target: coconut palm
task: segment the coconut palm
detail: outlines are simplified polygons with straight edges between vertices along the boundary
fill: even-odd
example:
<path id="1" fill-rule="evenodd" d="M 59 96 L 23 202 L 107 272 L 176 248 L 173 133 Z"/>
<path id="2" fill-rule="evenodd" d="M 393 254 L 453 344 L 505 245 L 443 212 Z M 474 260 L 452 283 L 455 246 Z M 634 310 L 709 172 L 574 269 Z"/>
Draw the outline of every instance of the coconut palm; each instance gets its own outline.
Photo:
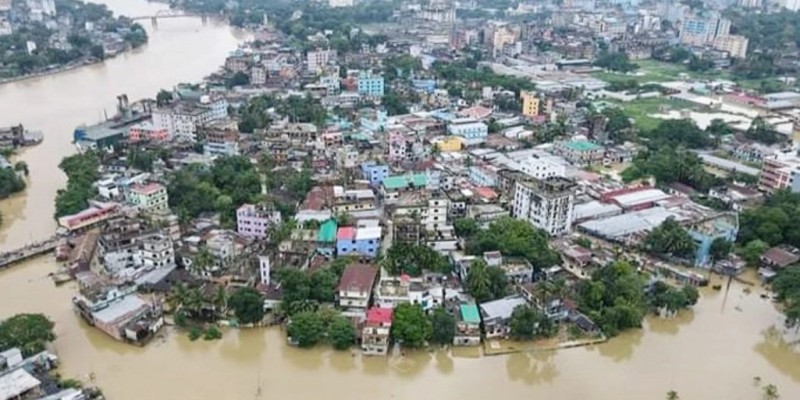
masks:
<path id="1" fill-rule="evenodd" d="M 476 260 L 472 262 L 466 281 L 466 285 L 471 295 L 479 302 L 485 301 L 492 298 L 490 275 L 489 277 L 486 263 L 482 260 Z"/>
<path id="2" fill-rule="evenodd" d="M 677 392 L 673 390 L 669 390 L 671 391 L 668 391 L 666 396 L 667 400 L 679 400 L 680 397 L 679 396 Z"/>
<path id="3" fill-rule="evenodd" d="M 218 286 L 212 300 L 212 303 L 217 314 L 223 316 L 227 308 L 227 303 L 228 297 L 225 288 L 222 286 Z"/>
<path id="4" fill-rule="evenodd" d="M 189 290 L 185 283 L 178 283 L 172 287 L 170 294 L 167 298 L 167 302 L 170 306 L 173 311 L 178 311 L 186 302 L 189 296 Z"/>

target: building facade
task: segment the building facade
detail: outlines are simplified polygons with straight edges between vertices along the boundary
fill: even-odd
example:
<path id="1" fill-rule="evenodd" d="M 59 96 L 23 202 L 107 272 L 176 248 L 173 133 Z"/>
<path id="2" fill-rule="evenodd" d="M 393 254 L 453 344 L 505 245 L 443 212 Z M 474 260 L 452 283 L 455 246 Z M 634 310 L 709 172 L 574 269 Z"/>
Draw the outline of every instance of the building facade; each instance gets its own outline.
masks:
<path id="1" fill-rule="evenodd" d="M 556 177 L 543 180 L 530 179 L 518 180 L 515 187 L 513 209 L 515 218 L 526 220 L 536 227 L 544 230 L 552 236 L 559 236 L 569 233 L 571 229 L 574 207 L 574 192 L 576 184 L 572 181 L 565 178 Z"/>
<path id="2" fill-rule="evenodd" d="M 237 216 L 237 232 L 242 235 L 251 237 L 264 238 L 268 236 L 270 230 L 276 226 L 280 225 L 282 221 L 280 212 L 273 210 L 267 210 L 255 205 L 249 204 L 245 204 L 237 209 L 236 218 Z"/>
<path id="3" fill-rule="evenodd" d="M 151 183 L 144 185 L 135 185 L 128 191 L 128 201 L 135 205 L 141 210 L 148 212 L 163 212 L 168 210 L 168 196 L 166 187 L 158 183 Z"/>

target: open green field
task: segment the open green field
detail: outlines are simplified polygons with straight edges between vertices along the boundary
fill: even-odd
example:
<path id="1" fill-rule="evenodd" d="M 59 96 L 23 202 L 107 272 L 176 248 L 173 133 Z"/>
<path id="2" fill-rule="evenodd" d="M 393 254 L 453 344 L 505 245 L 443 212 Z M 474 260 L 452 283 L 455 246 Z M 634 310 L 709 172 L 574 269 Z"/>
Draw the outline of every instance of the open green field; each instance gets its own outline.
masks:
<path id="1" fill-rule="evenodd" d="M 606 101 L 611 107 L 619 107 L 629 116 L 634 119 L 635 126 L 642 131 L 647 131 L 656 128 L 662 120 L 651 116 L 653 114 L 661 113 L 663 109 L 674 110 L 680 110 L 690 108 L 698 108 L 698 106 L 688 102 L 662 97 L 652 98 L 640 99 L 629 102 L 619 102 L 611 100 Z"/>
<path id="2" fill-rule="evenodd" d="M 639 65 L 639 69 L 629 74 L 619 73 L 607 71 L 592 73 L 592 77 L 611 83 L 617 81 L 623 81 L 634 80 L 641 85 L 650 82 L 657 83 L 678 80 L 686 77 L 701 80 L 713 80 L 717 79 L 734 81 L 741 89 L 760 91 L 764 79 L 743 79 L 737 78 L 728 72 L 711 71 L 707 72 L 693 72 L 688 70 L 684 65 L 668 63 L 650 59 L 645 60 L 635 60 L 634 62 Z"/>

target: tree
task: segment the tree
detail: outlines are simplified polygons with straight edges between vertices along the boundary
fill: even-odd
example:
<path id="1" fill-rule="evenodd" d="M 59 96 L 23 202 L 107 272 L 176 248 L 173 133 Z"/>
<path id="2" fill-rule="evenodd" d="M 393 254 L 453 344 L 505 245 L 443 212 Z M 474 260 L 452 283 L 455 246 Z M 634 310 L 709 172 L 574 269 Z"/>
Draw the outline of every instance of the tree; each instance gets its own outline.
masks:
<path id="1" fill-rule="evenodd" d="M 93 45 L 90 49 L 90 55 L 95 58 L 99 60 L 101 60 L 105 59 L 105 53 L 104 49 L 102 45 Z"/>
<path id="2" fill-rule="evenodd" d="M 226 85 L 227 87 L 232 88 L 232 87 L 248 85 L 250 82 L 250 76 L 241 71 L 235 73 L 232 77 L 227 80 Z"/>
<path id="3" fill-rule="evenodd" d="M 336 287 L 338 284 L 339 278 L 331 269 L 326 268 L 320 269 L 312 273 L 309 279 L 309 285 L 313 298 L 321 303 L 332 302 L 334 301 L 336 291 Z"/>
<path id="4" fill-rule="evenodd" d="M 403 303 L 394 308 L 393 320 L 391 328 L 391 335 L 393 339 L 399 342 L 404 346 L 412 348 L 418 348 L 423 346 L 426 341 L 430 339 L 433 332 L 433 328 L 431 322 L 425 315 L 421 307 L 417 304 Z"/>
<path id="5" fill-rule="evenodd" d="M 330 324 L 328 330 L 328 338 L 335 349 L 340 350 L 344 350 L 350 347 L 355 342 L 356 336 L 355 328 L 353 326 L 345 317 L 337 316 Z"/>
<path id="6" fill-rule="evenodd" d="M 487 229 L 481 230 L 467 242 L 467 252 L 474 255 L 480 255 L 488 251 L 500 251 L 504 256 L 525 258 L 537 269 L 549 268 L 559 263 L 559 255 L 550 248 L 547 233 L 541 229 L 535 228 L 527 221 L 506 217 L 493 221 Z"/>
<path id="7" fill-rule="evenodd" d="M 437 307 L 429 316 L 432 327 L 432 331 L 431 340 L 436 343 L 444 345 L 452 344 L 455 333 L 456 325 L 456 320 L 454 316 L 442 307 Z"/>
<path id="8" fill-rule="evenodd" d="M 724 259 L 729 255 L 733 248 L 733 243 L 725 238 L 719 238 L 715 239 L 711 244 L 709 254 L 712 260 L 716 261 Z"/>
<path id="9" fill-rule="evenodd" d="M 697 247 L 697 245 L 687 231 L 672 217 L 666 219 L 663 223 L 654 229 L 645 237 L 644 246 L 650 251 L 657 254 L 670 255 L 687 259 L 693 257 Z"/>
<path id="10" fill-rule="evenodd" d="M 45 350 L 45 346 L 56 338 L 53 329 L 55 324 L 42 314 L 17 314 L 0 323 L 0 352 L 8 350 L 12 348 L 19 348 L 25 357 L 29 357 Z"/>
<path id="11" fill-rule="evenodd" d="M 669 400 L 679 400 L 680 398 L 677 392 L 673 390 L 671 390 L 667 392 L 666 399 Z"/>
<path id="12" fill-rule="evenodd" d="M 156 103 L 158 107 L 162 107 L 172 102 L 173 98 L 173 94 L 166 90 L 162 89 L 157 93 L 156 98 Z"/>
<path id="13" fill-rule="evenodd" d="M 619 52 L 611 53 L 612 52 L 603 51 L 596 58 L 593 65 L 614 71 L 623 72 L 623 73 L 632 71 L 638 69 L 638 65 L 631 63 L 626 53 Z"/>
<path id="14" fill-rule="evenodd" d="M 593 272 L 590 280 L 581 282 L 577 287 L 579 309 L 600 326 L 604 333 L 609 336 L 614 336 L 623 330 L 640 327 L 646 310 L 646 304 L 644 296 L 644 283 L 631 265 L 623 261 L 616 261 L 597 269 Z"/>
<path id="15" fill-rule="evenodd" d="M 258 291 L 252 288 L 239 288 L 230 297 L 227 304 L 230 306 L 239 322 L 243 324 L 254 324 L 260 322 L 264 316 L 264 300 L 262 294 Z"/>
<path id="16" fill-rule="evenodd" d="M 456 235 L 463 238 L 468 238 L 473 236 L 480 230 L 480 226 L 476 220 L 472 218 L 459 218 L 454 221 L 454 227 Z"/>
<path id="17" fill-rule="evenodd" d="M 757 265 L 760 257 L 770 246 L 766 242 L 756 239 L 749 242 L 741 249 L 739 253 L 742 258 L 746 261 L 748 265 L 753 266 Z"/>
<path id="18" fill-rule="evenodd" d="M 425 271 L 445 273 L 449 273 L 451 269 L 450 263 L 440 254 L 430 247 L 422 245 L 403 243 L 397 243 L 390 247 L 383 261 L 383 266 L 391 273 L 397 275 L 404 273 L 413 276 L 419 276 Z"/>
<path id="19" fill-rule="evenodd" d="M 749 139 L 769 145 L 787 141 L 788 140 L 787 136 L 782 134 L 777 131 L 761 117 L 757 117 L 752 121 L 751 125 L 745 133 L 744 136 Z"/>
<path id="20" fill-rule="evenodd" d="M 695 305 L 699 297 L 697 289 L 692 286 L 687 285 L 680 289 L 675 288 L 662 281 L 656 281 L 651 287 L 648 293 L 648 299 L 652 308 L 657 310 L 663 308 L 668 312 L 673 314 L 682 309 Z"/>
<path id="21" fill-rule="evenodd" d="M 29 174 L 29 169 L 27 163 L 23 161 L 18 161 L 14 166 L 14 171 L 22 173 L 26 178 Z"/>
<path id="22" fill-rule="evenodd" d="M 489 266 L 481 259 L 474 260 L 469 269 L 466 280 L 465 285 L 470 294 L 480 303 L 503 297 L 507 294 L 508 288 L 508 280 L 503 270 L 498 267 Z"/>
<path id="23" fill-rule="evenodd" d="M 763 399 L 766 400 L 776 400 L 780 398 L 780 394 L 779 394 L 777 386 L 773 384 L 767 384 L 763 389 Z"/>
<path id="24" fill-rule="evenodd" d="M 512 337 L 519 340 L 529 340 L 541 336 L 551 336 L 554 332 L 554 325 L 543 313 L 526 305 L 522 305 L 515 308 L 512 312 L 510 326 Z"/>
<path id="25" fill-rule="evenodd" d="M 732 128 L 723 120 L 718 118 L 714 118 L 705 130 L 709 134 L 718 137 L 722 137 L 732 135 L 734 132 Z"/>
<path id="26" fill-rule="evenodd" d="M 318 343 L 323 337 L 325 333 L 325 327 L 323 319 L 318 313 L 307 311 L 296 314 L 292 317 L 288 327 L 288 336 L 301 347 L 305 348 L 312 347 Z"/>

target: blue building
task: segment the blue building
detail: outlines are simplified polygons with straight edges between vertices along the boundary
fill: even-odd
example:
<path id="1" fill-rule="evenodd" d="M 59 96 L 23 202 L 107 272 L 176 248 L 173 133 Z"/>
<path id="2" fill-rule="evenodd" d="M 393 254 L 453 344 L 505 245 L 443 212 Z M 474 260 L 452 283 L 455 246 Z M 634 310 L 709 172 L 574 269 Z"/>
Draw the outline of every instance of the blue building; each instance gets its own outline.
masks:
<path id="1" fill-rule="evenodd" d="M 381 236 L 381 229 L 378 225 L 374 227 L 340 227 L 337 232 L 336 239 L 336 244 L 337 256 L 343 256 L 352 255 L 364 257 L 376 257 L 380 248 Z"/>
<path id="2" fill-rule="evenodd" d="M 488 135 L 488 126 L 484 123 L 471 120 L 456 120 L 448 125 L 448 132 L 450 135 L 463 137 L 467 145 L 474 145 L 483 143 Z"/>
<path id="3" fill-rule="evenodd" d="M 388 123 L 388 113 L 384 110 L 378 110 L 373 113 L 371 112 L 365 114 L 369 115 L 362 115 L 360 119 L 360 123 L 361 127 L 365 129 L 374 133 L 377 132 L 381 132 L 385 131 Z"/>
<path id="4" fill-rule="evenodd" d="M 427 79 L 416 79 L 412 81 L 412 85 L 414 89 L 428 93 L 432 93 L 436 89 L 437 85 L 435 80 Z"/>
<path id="5" fill-rule="evenodd" d="M 711 267 L 711 262 L 710 251 L 712 243 L 719 238 L 732 242 L 734 242 L 738 233 L 738 214 L 735 212 L 726 212 L 704 220 L 696 224 L 690 225 L 687 230 L 697 245 L 697 249 L 695 255 L 695 265 L 701 267 Z"/>
<path id="6" fill-rule="evenodd" d="M 360 72 L 358 79 L 358 92 L 360 95 L 374 97 L 382 97 L 384 94 L 384 78 L 381 76 L 375 75 L 370 72 Z"/>
<path id="7" fill-rule="evenodd" d="M 371 185 L 375 185 L 378 186 L 382 184 L 384 180 L 388 175 L 389 169 L 387 165 L 377 164 L 373 162 L 366 162 L 361 165 L 362 174 L 364 178 L 369 181 Z"/>
<path id="8" fill-rule="evenodd" d="M 470 182 L 478 186 L 489 187 L 493 187 L 497 186 L 497 180 L 498 178 L 497 171 L 489 167 L 485 166 L 471 166 L 469 169 L 469 173 L 468 177 Z"/>

